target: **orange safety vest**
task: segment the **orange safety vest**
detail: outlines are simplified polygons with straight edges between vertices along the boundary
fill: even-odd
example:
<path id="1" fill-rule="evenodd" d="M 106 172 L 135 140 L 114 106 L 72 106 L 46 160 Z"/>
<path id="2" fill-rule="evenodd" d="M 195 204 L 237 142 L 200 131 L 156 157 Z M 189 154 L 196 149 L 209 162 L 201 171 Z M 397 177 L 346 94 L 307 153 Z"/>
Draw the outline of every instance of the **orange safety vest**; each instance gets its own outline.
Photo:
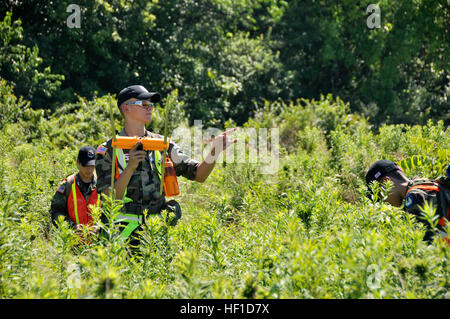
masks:
<path id="1" fill-rule="evenodd" d="M 89 205 L 97 205 L 98 201 L 98 194 L 96 189 L 91 193 L 89 197 L 87 203 L 84 197 L 77 185 L 75 178 L 72 184 L 72 190 L 68 198 L 67 203 L 67 207 L 69 216 L 71 220 L 77 224 L 87 224 L 91 225 L 93 221 L 90 210 Z"/>

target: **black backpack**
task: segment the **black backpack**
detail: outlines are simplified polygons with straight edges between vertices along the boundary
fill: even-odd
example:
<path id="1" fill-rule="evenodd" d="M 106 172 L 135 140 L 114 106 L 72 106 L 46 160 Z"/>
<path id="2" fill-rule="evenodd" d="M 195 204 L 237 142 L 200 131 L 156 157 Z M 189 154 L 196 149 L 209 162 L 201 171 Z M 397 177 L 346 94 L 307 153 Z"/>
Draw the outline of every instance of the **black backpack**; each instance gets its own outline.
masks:
<path id="1" fill-rule="evenodd" d="M 444 176 L 437 179 L 434 181 L 438 184 L 439 190 L 439 198 L 440 206 L 442 214 L 442 217 L 445 217 L 449 222 L 450 218 L 450 175 L 449 177 L 450 171 L 450 164 L 447 170 L 447 175 L 445 178 Z"/>

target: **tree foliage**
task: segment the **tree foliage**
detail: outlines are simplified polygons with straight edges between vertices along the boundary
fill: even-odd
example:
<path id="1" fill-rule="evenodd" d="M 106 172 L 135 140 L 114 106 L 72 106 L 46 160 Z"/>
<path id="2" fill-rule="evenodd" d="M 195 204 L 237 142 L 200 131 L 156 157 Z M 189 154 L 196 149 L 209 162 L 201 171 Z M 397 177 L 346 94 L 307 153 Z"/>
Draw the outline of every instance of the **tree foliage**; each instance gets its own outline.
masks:
<path id="1" fill-rule="evenodd" d="M 23 29 L 21 25 L 21 20 L 12 21 L 12 14 L 8 11 L 4 18 L 0 23 L 0 72 L 1 76 L 8 80 L 14 85 L 16 94 L 25 97 L 29 100 L 36 106 L 41 106 L 46 102 L 54 100 L 52 96 L 57 92 L 64 78 L 62 75 L 51 73 L 51 66 L 43 67 L 43 60 L 39 55 L 39 47 L 35 45 L 29 47 L 24 44 L 23 35 Z"/>
<path id="2" fill-rule="evenodd" d="M 280 128 L 280 167 L 276 175 L 262 174 L 258 163 L 218 163 L 205 184 L 179 179 L 181 195 L 177 197 L 183 211 L 183 217 L 174 228 L 167 225 L 164 216 L 147 216 L 139 255 L 130 255 L 121 241 L 117 225 L 102 225 L 106 235 L 92 239 L 92 245 L 79 245 L 74 231 L 63 221 L 58 228 L 51 225 L 49 213 L 50 201 L 61 179 L 77 170 L 75 162 L 78 147 L 87 144 L 95 145 L 107 139 L 108 106 L 116 104 L 112 96 L 97 97 L 91 100 L 80 97 L 76 103 L 67 103 L 50 117 L 44 116 L 43 111 L 30 109 L 30 102 L 13 95 L 13 87 L 1 79 L 0 174 L 0 298 L 18 298 L 225 298 L 449 298 L 449 247 L 437 238 L 430 246 L 421 240 L 426 229 L 401 209 L 366 199 L 364 173 L 377 156 L 399 162 L 408 176 L 415 174 L 429 178 L 443 173 L 443 163 L 449 162 L 450 134 L 442 121 L 418 125 L 384 125 L 374 132 L 366 118 L 351 113 L 348 103 L 329 95 L 316 100 L 303 99 L 287 104 L 283 102 L 267 103 L 242 128 Z M 119 213 L 120 204 L 103 197 L 102 206 L 93 212 L 96 221 L 101 211 L 110 217 Z M 175 90 L 165 102 L 175 109 L 182 107 Z M 433 210 L 427 209 L 426 216 L 433 222 Z M 166 110 L 159 108 L 155 112 L 160 118 Z M 237 137 L 245 140 L 245 130 L 241 130 Z M 155 130 L 160 130 L 160 119 L 155 122 Z"/>
<path id="3" fill-rule="evenodd" d="M 294 72 L 292 88 L 300 97 L 317 98 L 319 93 L 331 93 L 349 102 L 353 110 L 358 111 L 373 119 L 374 123 L 393 122 L 400 123 L 424 123 L 430 117 L 448 120 L 450 109 L 448 102 L 449 82 L 449 42 L 449 11 L 447 1 L 398 1 L 394 3 L 387 1 L 378 1 L 381 13 L 381 24 L 379 28 L 370 29 L 365 25 L 368 15 L 365 11 L 370 2 L 358 1 L 313 1 L 306 4 L 302 1 L 291 1 L 282 18 L 273 31 L 280 40 L 281 58 L 287 69 Z"/>
<path id="4" fill-rule="evenodd" d="M 396 161 L 407 175 L 434 178 L 445 173 L 450 158 L 449 67 L 449 7 L 446 0 L 378 1 L 381 12 L 381 27 L 369 28 L 367 24 L 369 1 L 229 0 L 79 0 L 81 28 L 67 26 L 69 0 L 6 0 L 0 10 L 0 298 L 449 298 L 450 278 L 449 247 L 437 239 L 428 246 L 422 239 L 426 229 L 401 209 L 365 198 L 365 172 L 375 160 L 383 158 Z M 74 231 L 64 222 L 55 228 L 50 221 L 49 206 L 60 180 L 76 171 L 76 154 L 81 145 L 97 146 L 111 137 L 110 112 L 114 114 L 116 130 L 122 125 L 115 95 L 124 87 L 138 83 L 163 94 L 162 102 L 155 108 L 149 129 L 161 134 L 166 113 L 170 108 L 169 134 L 179 128 L 188 135 L 194 120 L 203 120 L 204 127 L 241 127 L 237 137 L 247 146 L 252 143 L 245 130 L 278 129 L 280 154 L 277 174 L 262 174 L 260 163 L 219 161 L 204 185 L 178 178 L 183 216 L 176 227 L 169 227 L 165 216 L 147 216 L 139 255 L 130 255 L 118 239 L 117 225 L 101 225 L 106 236 L 94 237 L 91 245 L 79 245 Z M 103 197 L 102 207 L 94 210 L 94 216 L 118 214 L 121 204 Z M 437 223 L 433 207 L 424 207 L 424 215 L 431 224 Z M 388 193 L 380 187 L 379 197 Z"/>
<path id="5" fill-rule="evenodd" d="M 2 36 L 21 33 L 20 50 L 2 57 L 2 76 L 15 84 L 16 93 L 32 100 L 32 108 L 56 109 L 59 104 L 77 101 L 76 94 L 88 98 L 116 93 L 125 86 L 138 83 L 159 91 L 165 96 L 176 89 L 190 120 L 203 119 L 209 123 L 222 125 L 230 118 L 242 125 L 265 100 L 295 100 L 299 98 L 318 99 L 321 95 L 330 93 L 350 103 L 350 108 L 370 118 L 372 123 L 426 123 L 428 118 L 443 119 L 448 126 L 450 110 L 448 102 L 449 82 L 449 13 L 447 0 L 378 2 L 381 13 L 381 27 L 370 29 L 366 23 L 368 2 L 343 1 L 219 0 L 195 1 L 101 0 L 77 2 L 81 9 L 81 28 L 69 28 L 65 23 L 70 14 L 65 10 L 72 1 L 10 0 L 0 11 L 8 20 L 3 22 Z M 42 63 L 49 66 L 36 75 L 29 74 Z M 9 63 L 15 55 L 20 58 L 16 64 Z M 13 15 L 5 16 L 9 9 Z"/>

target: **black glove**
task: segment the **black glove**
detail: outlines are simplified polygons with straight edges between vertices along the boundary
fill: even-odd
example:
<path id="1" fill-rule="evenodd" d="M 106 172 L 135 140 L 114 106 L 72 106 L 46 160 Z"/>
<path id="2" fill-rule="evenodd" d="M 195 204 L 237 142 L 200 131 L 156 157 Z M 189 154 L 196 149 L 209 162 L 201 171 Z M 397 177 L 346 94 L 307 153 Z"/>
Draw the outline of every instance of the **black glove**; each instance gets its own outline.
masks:
<path id="1" fill-rule="evenodd" d="M 175 226 L 177 224 L 178 220 L 182 218 L 181 208 L 178 202 L 172 199 L 173 200 L 167 201 L 162 209 L 166 209 L 168 213 L 166 218 L 166 222 L 171 226 Z"/>

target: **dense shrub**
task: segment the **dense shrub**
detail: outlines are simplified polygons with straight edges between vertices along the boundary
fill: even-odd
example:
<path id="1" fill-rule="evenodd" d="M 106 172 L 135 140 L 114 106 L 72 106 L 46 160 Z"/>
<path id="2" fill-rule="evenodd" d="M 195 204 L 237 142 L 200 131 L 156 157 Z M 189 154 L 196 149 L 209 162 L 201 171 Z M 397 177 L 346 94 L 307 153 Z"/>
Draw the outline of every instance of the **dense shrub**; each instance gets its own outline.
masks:
<path id="1" fill-rule="evenodd" d="M 111 104 L 117 115 L 114 98 L 108 95 L 90 100 L 80 98 L 77 103 L 64 105 L 48 118 L 39 113 L 34 121 L 25 121 L 27 107 L 15 109 L 19 122 L 3 117 L 0 138 L 0 297 L 5 298 L 449 298 L 449 247 L 439 240 L 428 245 L 422 241 L 425 229 L 400 209 L 384 204 L 371 202 L 363 196 L 364 172 L 373 161 L 379 158 L 407 160 L 413 156 L 426 156 L 430 161 L 406 171 L 409 175 L 419 173 L 425 177 L 433 177 L 438 167 L 436 163 L 448 163 L 449 131 L 442 123 L 429 122 L 426 126 L 386 125 L 373 133 L 366 119 L 354 115 L 341 100 L 330 96 L 317 100 L 303 100 L 292 104 L 270 103 L 244 126 L 279 127 L 287 142 L 280 138 L 282 146 L 278 174 L 262 174 L 257 163 L 218 163 L 206 183 L 200 184 L 179 178 L 181 193 L 177 198 L 183 208 L 183 217 L 176 227 L 167 226 L 164 218 L 148 216 L 139 255 L 130 256 L 119 240 L 116 225 L 105 229 L 107 236 L 96 239 L 91 246 L 77 245 L 74 232 L 63 222 L 58 229 L 50 225 L 49 204 L 60 179 L 74 171 L 77 147 L 88 143 L 95 144 L 109 137 L 108 111 Z M 0 108 L 13 107 L 6 102 L 15 98 L 3 81 Z M 117 215 L 119 207 L 105 198 L 102 207 L 105 213 Z M 175 92 L 169 102 L 175 108 L 180 105 Z M 162 123 L 159 114 L 154 128 L 159 131 Z"/>
<path id="2" fill-rule="evenodd" d="M 6 0 L 0 10 L 1 23 L 0 75 L 16 85 L 16 94 L 31 100 L 33 108 L 56 109 L 61 104 L 78 101 L 77 95 L 87 98 L 117 93 L 126 86 L 139 83 L 166 96 L 177 88 L 191 125 L 194 120 L 202 119 L 210 125 L 223 125 L 230 117 L 239 125 L 243 125 L 266 100 L 319 99 L 321 95 L 330 93 L 348 102 L 351 110 L 365 115 L 374 126 L 389 123 L 426 124 L 427 119 L 450 121 L 449 94 L 449 65 L 448 4 L 446 0 L 390 1 L 377 1 L 382 16 L 378 27 L 370 28 L 367 23 L 369 2 L 345 0 L 346 1 L 212 0 L 193 1 L 189 0 L 161 1 L 135 0 L 77 0 L 80 10 L 80 28 L 70 28 L 65 24 L 72 12 L 66 12 L 72 0 L 49 1 L 41 0 Z"/>

